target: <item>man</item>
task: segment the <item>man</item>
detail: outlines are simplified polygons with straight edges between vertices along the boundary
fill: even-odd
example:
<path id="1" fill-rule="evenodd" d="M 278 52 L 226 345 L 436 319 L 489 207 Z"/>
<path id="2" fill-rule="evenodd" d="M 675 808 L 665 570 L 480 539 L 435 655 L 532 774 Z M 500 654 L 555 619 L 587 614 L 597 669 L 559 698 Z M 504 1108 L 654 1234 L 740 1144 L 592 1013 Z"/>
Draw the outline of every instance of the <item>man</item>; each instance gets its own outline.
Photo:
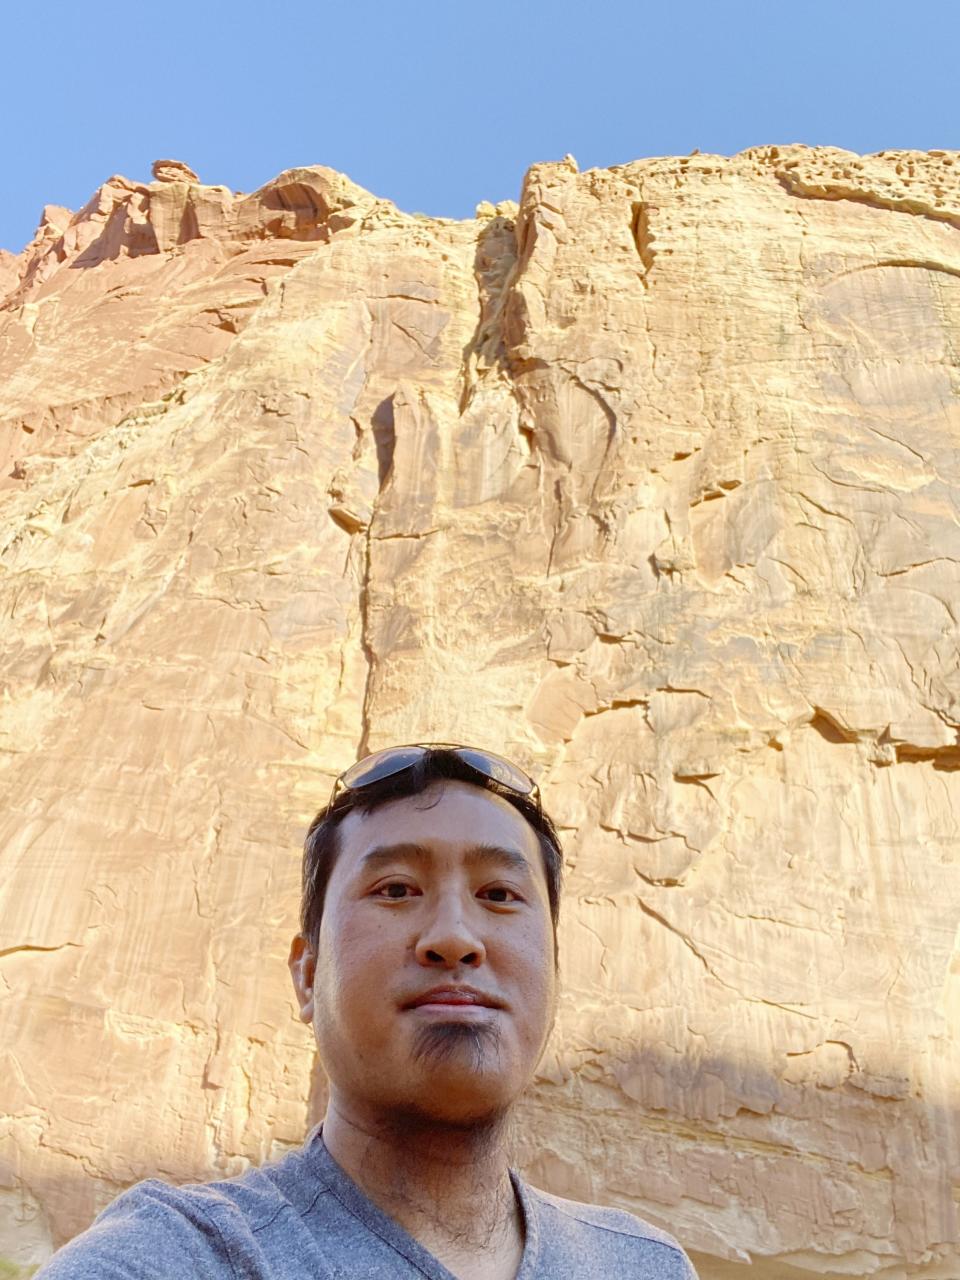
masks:
<path id="1" fill-rule="evenodd" d="M 532 1078 L 554 1020 L 556 997 L 556 934 L 561 868 L 559 840 L 532 781 L 510 761 L 474 748 L 429 744 L 391 748 L 366 757 L 338 779 L 330 802 L 313 821 L 305 843 L 301 930 L 292 944 L 290 965 L 302 1019 L 313 1027 L 330 1088 L 326 1117 L 301 1149 L 277 1163 L 224 1182 L 177 1189 L 151 1179 L 123 1195 L 39 1274 L 46 1280 L 131 1280 L 229 1277 L 233 1280 L 297 1280 L 304 1277 L 430 1277 L 434 1280 L 558 1280 L 565 1278 L 696 1280 L 691 1265 L 675 1240 L 625 1212 L 578 1204 L 534 1190 L 507 1167 L 506 1136 L 511 1109 Z"/>

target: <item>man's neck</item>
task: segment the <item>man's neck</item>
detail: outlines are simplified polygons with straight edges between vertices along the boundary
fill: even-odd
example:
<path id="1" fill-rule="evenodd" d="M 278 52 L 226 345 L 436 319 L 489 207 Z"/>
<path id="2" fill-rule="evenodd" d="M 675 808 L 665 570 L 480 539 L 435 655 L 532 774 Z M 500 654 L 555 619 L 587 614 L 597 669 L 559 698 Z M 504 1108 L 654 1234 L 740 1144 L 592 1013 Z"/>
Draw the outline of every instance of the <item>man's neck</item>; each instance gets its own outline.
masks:
<path id="1" fill-rule="evenodd" d="M 378 1206 L 457 1274 L 515 1274 L 523 1246 L 522 1218 L 510 1180 L 505 1143 L 506 1116 L 499 1116 L 477 1125 L 450 1125 L 412 1114 L 358 1115 L 345 1103 L 332 1096 L 323 1122 L 323 1140 L 332 1157 Z M 473 1270 L 471 1259 L 492 1264 L 499 1257 L 500 1269 Z"/>

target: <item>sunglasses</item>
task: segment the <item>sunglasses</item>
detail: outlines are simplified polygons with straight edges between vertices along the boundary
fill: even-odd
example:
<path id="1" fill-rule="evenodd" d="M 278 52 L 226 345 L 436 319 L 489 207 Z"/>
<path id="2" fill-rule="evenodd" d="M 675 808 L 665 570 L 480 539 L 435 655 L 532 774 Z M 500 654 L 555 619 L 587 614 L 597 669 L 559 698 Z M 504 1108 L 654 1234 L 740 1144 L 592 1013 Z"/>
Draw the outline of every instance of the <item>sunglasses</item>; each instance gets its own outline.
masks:
<path id="1" fill-rule="evenodd" d="M 368 755 L 350 767 L 335 780 L 330 801 L 331 807 L 340 791 L 357 791 L 389 777 L 400 774 L 416 765 L 431 751 L 440 751 L 454 756 L 477 775 L 494 781 L 519 796 L 529 798 L 539 807 L 540 799 L 537 784 L 516 765 L 502 757 L 480 749 L 447 743 L 423 743 L 390 747 Z"/>

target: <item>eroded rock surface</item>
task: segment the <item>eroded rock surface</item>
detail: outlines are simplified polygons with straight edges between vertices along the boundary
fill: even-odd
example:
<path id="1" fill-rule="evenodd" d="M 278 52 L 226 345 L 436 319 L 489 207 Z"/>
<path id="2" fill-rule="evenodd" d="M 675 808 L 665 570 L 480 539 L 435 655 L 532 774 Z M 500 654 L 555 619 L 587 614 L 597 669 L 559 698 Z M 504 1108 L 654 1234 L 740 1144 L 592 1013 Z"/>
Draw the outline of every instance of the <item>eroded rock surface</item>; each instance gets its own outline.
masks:
<path id="1" fill-rule="evenodd" d="M 235 1172 L 301 1140 L 321 1092 L 308 1033 L 294 1018 L 283 958 L 296 919 L 299 837 L 337 772 L 361 752 L 396 740 L 465 739 L 506 751 L 534 771 L 565 835 L 569 868 L 561 951 L 565 995 L 554 1040 L 526 1109 L 519 1157 L 532 1180 L 560 1193 L 625 1206 L 669 1227 L 692 1249 L 705 1280 L 817 1276 L 958 1277 L 960 831 L 960 399 L 960 155 L 764 148 L 737 155 L 657 159 L 581 174 L 572 160 L 532 167 L 517 206 L 481 204 L 473 222 L 407 216 L 322 167 L 289 171 L 248 197 L 202 183 L 180 162 L 159 162 L 150 185 L 112 177 L 80 213 L 50 207 L 24 254 L 0 256 L 0 595 L 5 641 L 0 676 L 0 1256 L 26 1268 L 84 1225 L 122 1186 L 151 1173 L 179 1179 Z"/>

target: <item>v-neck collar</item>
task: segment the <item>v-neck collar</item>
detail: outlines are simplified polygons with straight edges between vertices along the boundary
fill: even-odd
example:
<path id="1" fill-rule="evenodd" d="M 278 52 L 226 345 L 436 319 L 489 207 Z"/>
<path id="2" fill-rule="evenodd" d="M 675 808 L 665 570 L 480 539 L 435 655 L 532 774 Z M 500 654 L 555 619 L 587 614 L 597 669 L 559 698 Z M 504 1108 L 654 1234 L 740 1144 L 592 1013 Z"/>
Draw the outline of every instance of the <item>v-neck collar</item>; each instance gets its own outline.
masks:
<path id="1" fill-rule="evenodd" d="M 441 1262 L 414 1237 L 374 1203 L 333 1158 L 322 1139 L 322 1124 L 308 1136 L 304 1151 L 308 1167 L 347 1210 L 397 1252 L 429 1280 L 459 1280 Z M 521 1213 L 524 1231 L 524 1248 L 515 1280 L 533 1280 L 540 1248 L 539 1215 L 529 1190 L 514 1170 L 510 1168 L 509 1175 Z"/>

